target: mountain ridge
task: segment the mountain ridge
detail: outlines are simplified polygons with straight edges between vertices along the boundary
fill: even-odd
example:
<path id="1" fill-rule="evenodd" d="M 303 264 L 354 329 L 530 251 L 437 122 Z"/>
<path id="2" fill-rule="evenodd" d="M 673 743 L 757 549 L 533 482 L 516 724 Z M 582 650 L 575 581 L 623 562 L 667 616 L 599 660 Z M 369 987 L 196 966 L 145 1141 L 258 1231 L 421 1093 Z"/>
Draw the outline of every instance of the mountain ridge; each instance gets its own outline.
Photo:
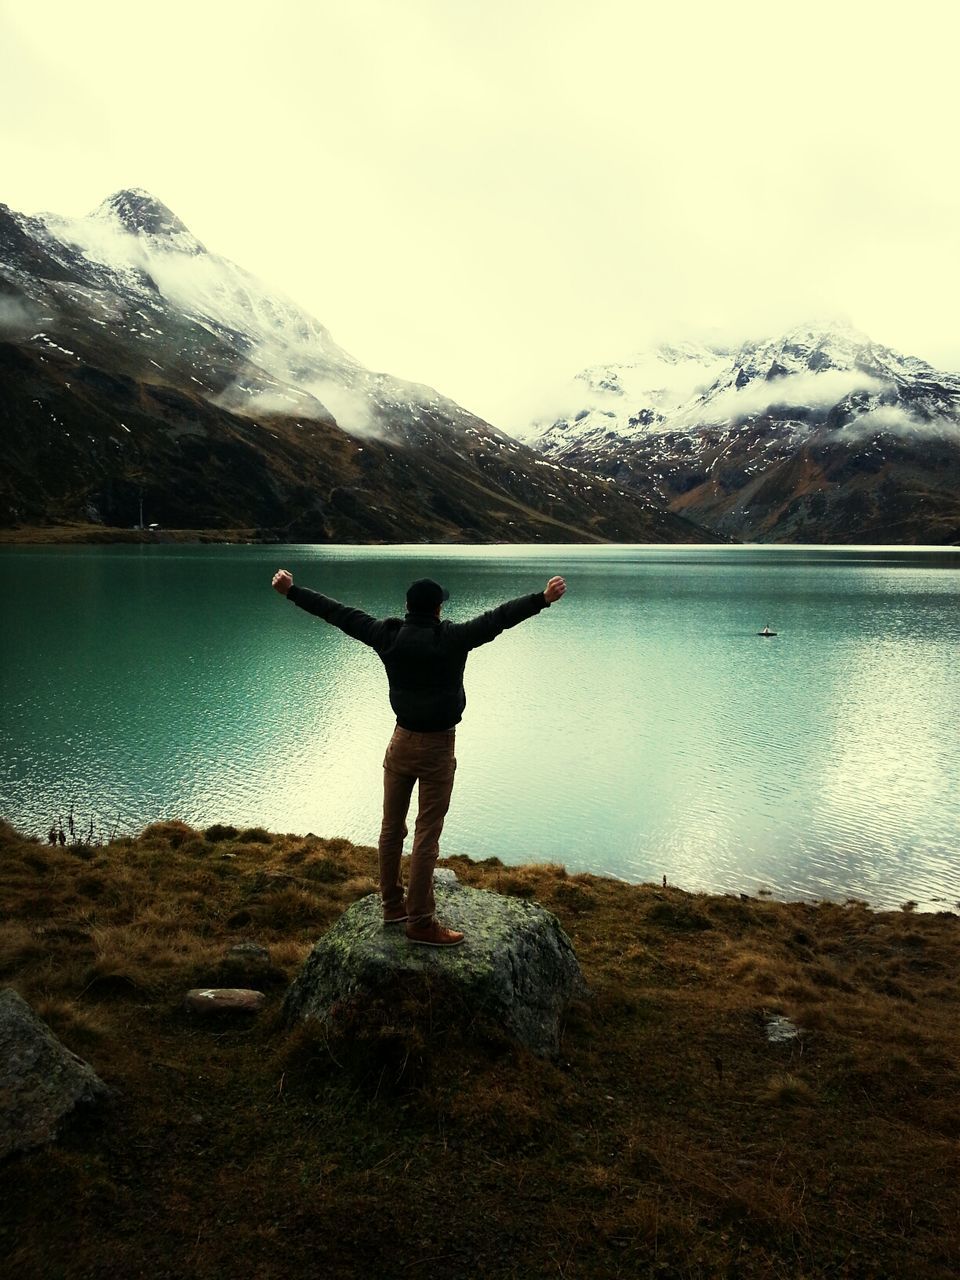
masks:
<path id="1" fill-rule="evenodd" d="M 136 520 L 141 494 L 154 519 L 171 528 L 260 528 L 266 536 L 318 541 L 694 541 L 714 538 L 647 498 L 549 461 L 433 389 L 366 369 L 335 342 L 326 326 L 236 264 L 206 249 L 164 204 L 139 188 L 112 193 L 86 218 L 20 214 L 0 204 L 0 367 L 3 477 L 0 481 L 0 523 L 10 525 L 81 520 L 127 527 Z"/>
<path id="2" fill-rule="evenodd" d="M 916 356 L 906 356 L 842 322 L 800 324 L 772 337 L 725 346 L 689 341 L 652 347 L 625 361 L 587 367 L 574 380 L 574 400 L 563 413 L 535 422 L 521 436 L 549 457 L 614 479 L 724 535 L 750 541 L 851 541 L 960 542 L 960 374 L 940 371 Z"/>
<path id="3" fill-rule="evenodd" d="M 131 234 L 144 234 L 166 238 L 170 237 L 189 238 L 197 248 L 198 253 L 207 251 L 192 234 L 184 223 L 168 207 L 142 188 L 126 188 L 112 194 L 104 199 L 89 216 L 90 218 L 109 219 L 117 222 L 123 229 Z"/>

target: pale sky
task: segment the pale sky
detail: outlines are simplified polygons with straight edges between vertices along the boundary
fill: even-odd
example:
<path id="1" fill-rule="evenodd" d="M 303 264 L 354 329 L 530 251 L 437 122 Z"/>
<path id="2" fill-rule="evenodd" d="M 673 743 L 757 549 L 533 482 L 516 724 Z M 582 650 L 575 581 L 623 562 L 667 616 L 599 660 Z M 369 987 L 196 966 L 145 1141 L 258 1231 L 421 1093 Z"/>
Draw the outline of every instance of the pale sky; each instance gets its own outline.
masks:
<path id="1" fill-rule="evenodd" d="M 23 212 L 88 213 L 114 189 L 143 186 L 177 213 L 202 241 L 300 302 L 363 364 L 433 386 L 508 430 L 518 427 L 555 383 L 594 361 L 622 359 L 645 342 L 678 336 L 763 337 L 807 317 L 838 314 L 883 343 L 960 370 L 960 172 L 958 165 L 960 5 L 940 0 L 894 6 L 857 0 L 731 1 L 553 0 L 166 0 L 159 6 L 125 0 L 0 0 L 0 200 Z"/>

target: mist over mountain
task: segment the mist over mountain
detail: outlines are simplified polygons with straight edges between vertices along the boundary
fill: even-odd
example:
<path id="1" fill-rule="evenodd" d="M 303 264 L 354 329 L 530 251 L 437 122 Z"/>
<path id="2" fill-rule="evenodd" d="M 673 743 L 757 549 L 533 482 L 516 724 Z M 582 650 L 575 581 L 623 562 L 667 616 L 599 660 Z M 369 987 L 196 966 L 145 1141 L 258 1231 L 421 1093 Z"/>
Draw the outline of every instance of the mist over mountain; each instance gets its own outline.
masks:
<path id="1" fill-rule="evenodd" d="M 557 399 L 559 410 L 539 418 L 522 435 L 549 458 L 609 477 L 725 535 L 750 541 L 960 544 L 960 377 L 883 346 L 844 323 L 799 325 L 783 335 L 730 347 L 689 342 L 653 347 L 628 361 L 587 367 Z"/>
<path id="2" fill-rule="evenodd" d="M 367 369 L 337 345 L 324 325 L 243 269 L 207 249 L 168 208 L 144 190 L 115 192 L 87 217 L 27 216 L 0 204 L 0 523 L 7 526 L 82 521 L 127 527 L 138 522 L 141 497 L 145 519 L 171 528 L 256 529 L 262 536 L 317 541 L 692 541 L 712 537 L 644 496 L 546 459 L 431 388 Z"/>

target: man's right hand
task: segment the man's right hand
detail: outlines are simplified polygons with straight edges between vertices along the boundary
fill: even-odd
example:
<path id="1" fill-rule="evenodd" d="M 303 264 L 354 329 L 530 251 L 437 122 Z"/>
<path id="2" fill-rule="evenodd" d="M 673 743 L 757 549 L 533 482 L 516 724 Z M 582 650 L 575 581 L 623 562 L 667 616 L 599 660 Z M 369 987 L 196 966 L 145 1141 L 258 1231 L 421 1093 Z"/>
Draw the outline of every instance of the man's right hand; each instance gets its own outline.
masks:
<path id="1" fill-rule="evenodd" d="M 272 582 L 272 587 L 282 595 L 286 596 L 290 588 L 293 584 L 293 576 L 289 571 L 283 570 L 278 570 L 273 577 Z"/>
<path id="2" fill-rule="evenodd" d="M 558 575 L 549 580 L 543 593 L 549 605 L 560 599 L 566 591 L 566 585 L 564 579 Z"/>

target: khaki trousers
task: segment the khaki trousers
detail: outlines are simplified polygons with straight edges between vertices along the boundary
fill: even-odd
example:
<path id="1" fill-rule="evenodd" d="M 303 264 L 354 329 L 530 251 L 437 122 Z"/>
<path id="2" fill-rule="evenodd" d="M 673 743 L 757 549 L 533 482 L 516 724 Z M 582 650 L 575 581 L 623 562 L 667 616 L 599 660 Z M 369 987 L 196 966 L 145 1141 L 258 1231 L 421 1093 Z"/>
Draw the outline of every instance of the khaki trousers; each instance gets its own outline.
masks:
<path id="1" fill-rule="evenodd" d="M 408 920 L 413 923 L 428 922 L 434 915 L 433 870 L 439 855 L 439 839 L 449 805 L 455 777 L 455 730 L 423 733 L 412 732 L 397 726 L 387 748 L 383 763 L 384 775 L 383 817 L 378 848 L 382 902 L 385 913 L 403 905 L 404 899 L 401 868 L 403 842 L 407 832 L 406 820 L 414 784 L 419 781 L 418 807 L 406 899 Z"/>

